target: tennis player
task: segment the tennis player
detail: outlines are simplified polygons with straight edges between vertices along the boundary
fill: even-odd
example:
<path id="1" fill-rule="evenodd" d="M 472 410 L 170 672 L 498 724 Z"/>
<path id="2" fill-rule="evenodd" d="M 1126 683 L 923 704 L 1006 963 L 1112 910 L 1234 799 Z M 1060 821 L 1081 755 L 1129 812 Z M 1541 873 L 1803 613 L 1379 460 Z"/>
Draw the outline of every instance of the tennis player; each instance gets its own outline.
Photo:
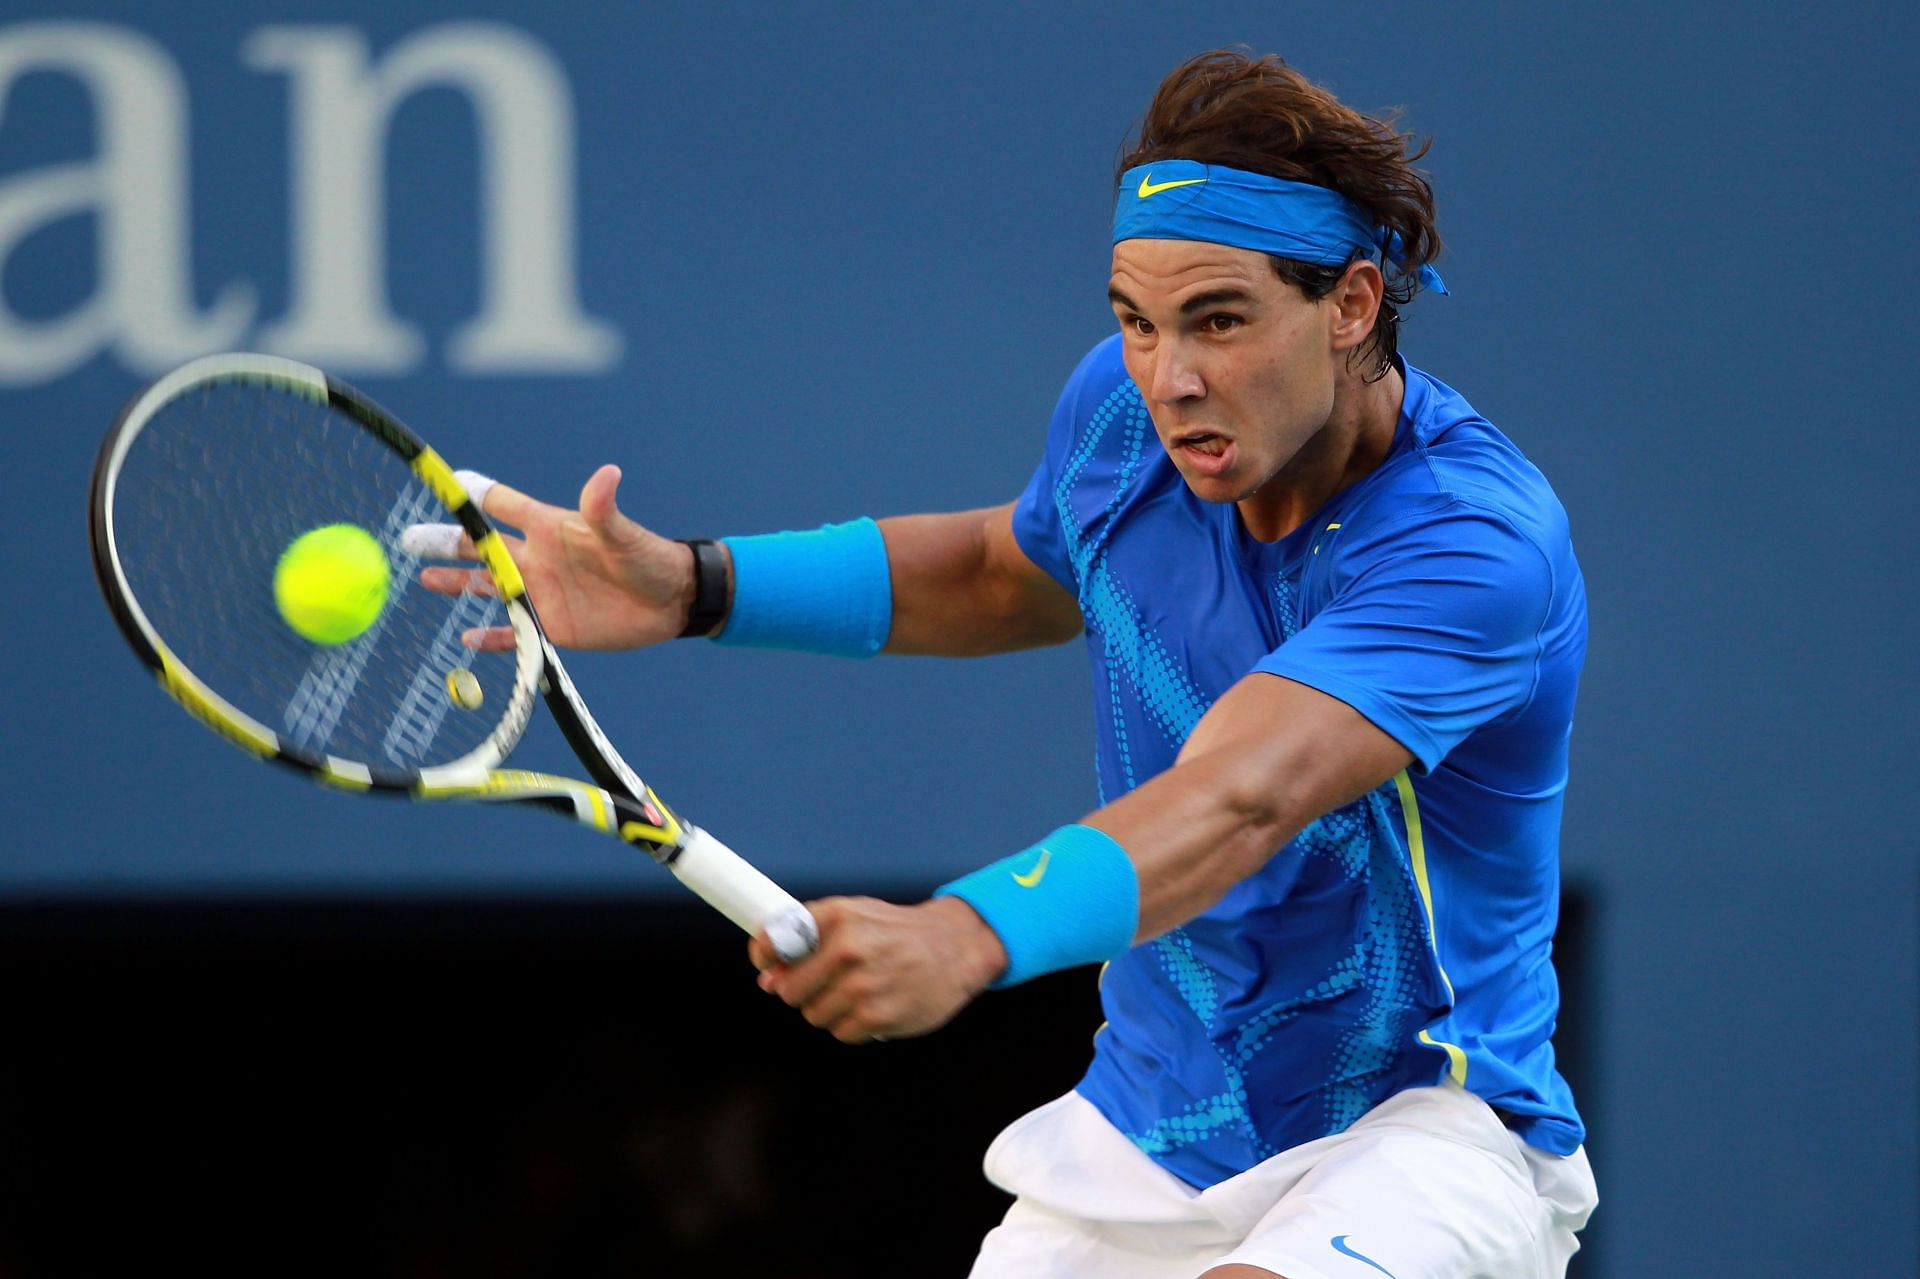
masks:
<path id="1" fill-rule="evenodd" d="M 1109 297 L 1119 332 L 1093 349 L 1068 378 L 1031 483 L 1015 502 L 985 510 L 845 523 L 807 532 L 678 544 L 649 533 L 616 510 L 617 469 L 602 468 L 571 513 L 496 487 L 485 509 L 529 534 L 521 564 L 556 641 L 618 647 L 684 634 L 823 652 L 987 654 L 1085 636 L 1095 688 L 1100 808 L 907 907 L 852 897 L 816 902 L 820 950 L 788 967 L 760 937 L 749 948 L 764 987 L 846 1042 L 927 1033 L 985 990 L 1100 961 L 1106 1022 L 1078 1088 L 1012 1124 L 990 1147 L 987 1174 L 1017 1199 L 976 1260 L 975 1277 L 1533 1279 L 1562 1275 L 1595 1199 L 1579 1114 L 1553 1060 L 1558 830 L 1587 618 L 1564 510 L 1537 469 L 1458 393 L 1398 354 L 1399 309 L 1421 290 L 1442 292 L 1431 189 L 1395 127 L 1352 110 L 1278 60 L 1216 51 L 1182 64 L 1159 88 L 1118 177 Z"/>

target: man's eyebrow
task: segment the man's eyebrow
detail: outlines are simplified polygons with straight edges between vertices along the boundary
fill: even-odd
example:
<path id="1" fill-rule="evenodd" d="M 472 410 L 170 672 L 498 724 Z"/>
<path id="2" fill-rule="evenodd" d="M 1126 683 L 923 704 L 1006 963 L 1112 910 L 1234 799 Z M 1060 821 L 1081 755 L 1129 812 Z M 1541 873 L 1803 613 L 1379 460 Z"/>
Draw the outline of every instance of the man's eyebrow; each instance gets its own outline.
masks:
<path id="1" fill-rule="evenodd" d="M 1229 286 L 1195 295 L 1184 302 L 1180 308 L 1180 315 L 1188 316 L 1211 307 L 1224 304 L 1250 304 L 1253 300 L 1252 295 L 1241 288 Z M 1118 289 L 1110 287 L 1108 296 L 1111 303 L 1138 314 L 1140 307 Z"/>
<path id="2" fill-rule="evenodd" d="M 1190 316 L 1200 311 L 1222 304 L 1247 304 L 1253 301 L 1252 295 L 1243 289 L 1236 287 L 1224 287 L 1198 294 L 1186 300 L 1180 307 L 1180 313 L 1184 316 Z"/>

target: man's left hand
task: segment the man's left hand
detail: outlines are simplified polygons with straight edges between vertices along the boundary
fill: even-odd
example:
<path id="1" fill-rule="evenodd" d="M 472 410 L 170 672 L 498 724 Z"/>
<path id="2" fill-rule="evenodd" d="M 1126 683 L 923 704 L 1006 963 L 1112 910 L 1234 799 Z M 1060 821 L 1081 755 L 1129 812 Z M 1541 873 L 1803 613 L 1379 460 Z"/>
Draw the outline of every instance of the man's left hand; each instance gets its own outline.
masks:
<path id="1" fill-rule="evenodd" d="M 759 985 L 801 1011 L 808 1021 L 850 1044 L 925 1034 L 945 1024 L 1006 969 L 1007 955 L 997 936 L 966 903 L 955 898 L 940 898 L 905 907 L 869 898 L 832 898 L 807 904 L 820 928 L 820 942 L 813 954 L 793 964 L 781 964 L 764 934 L 751 940 L 748 954 L 761 973 Z"/>

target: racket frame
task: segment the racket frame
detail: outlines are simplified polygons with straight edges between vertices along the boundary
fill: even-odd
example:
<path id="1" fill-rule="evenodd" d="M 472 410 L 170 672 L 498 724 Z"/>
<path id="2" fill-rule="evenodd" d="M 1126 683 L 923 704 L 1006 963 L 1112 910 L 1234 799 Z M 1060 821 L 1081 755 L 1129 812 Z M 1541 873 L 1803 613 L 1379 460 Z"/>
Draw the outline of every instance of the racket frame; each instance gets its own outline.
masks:
<path id="1" fill-rule="evenodd" d="M 194 359 L 162 377 L 126 404 L 104 440 L 93 471 L 89 508 L 89 533 L 96 579 L 123 636 L 170 696 L 214 731 L 255 756 L 295 769 L 331 787 L 429 800 L 467 799 L 545 808 L 643 850 L 749 933 L 767 928 L 787 959 L 806 954 L 818 940 L 813 922 L 797 901 L 710 834 L 680 819 L 624 759 L 591 715 L 542 627 L 504 540 L 439 455 L 390 414 L 352 387 L 308 364 L 268 354 L 228 353 Z M 112 512 L 121 466 L 141 431 L 163 407 L 197 387 L 236 383 L 265 385 L 334 408 L 372 435 L 406 463 L 468 535 L 500 598 L 515 636 L 515 676 L 509 703 L 494 731 L 472 751 L 452 761 L 415 770 L 390 770 L 303 748 L 242 711 L 193 673 L 169 647 L 138 602 L 119 558 Z M 536 696 L 541 696 L 594 784 L 555 775 L 501 767 L 529 724 Z"/>

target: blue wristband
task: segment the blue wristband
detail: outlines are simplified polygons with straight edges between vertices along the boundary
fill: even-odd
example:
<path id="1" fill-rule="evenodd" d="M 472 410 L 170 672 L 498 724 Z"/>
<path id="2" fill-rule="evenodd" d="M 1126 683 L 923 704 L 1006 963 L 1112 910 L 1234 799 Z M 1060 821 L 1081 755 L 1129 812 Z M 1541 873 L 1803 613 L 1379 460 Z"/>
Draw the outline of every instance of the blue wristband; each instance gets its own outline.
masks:
<path id="1" fill-rule="evenodd" d="M 891 582 L 884 537 L 873 519 L 863 518 L 814 530 L 723 539 L 732 555 L 734 585 L 732 605 L 716 642 L 727 645 L 780 648 L 851 657 L 873 656 L 885 646 L 892 620 Z"/>
<path id="2" fill-rule="evenodd" d="M 1122 846 L 1104 832 L 1076 823 L 1057 830 L 1032 847 L 937 888 L 934 897 L 954 896 L 968 903 L 997 934 L 1007 952 L 1010 964 L 990 988 L 1004 988 L 1049 972 L 1113 958 L 1129 949 L 1139 921 L 1139 888 L 1134 864 Z"/>

